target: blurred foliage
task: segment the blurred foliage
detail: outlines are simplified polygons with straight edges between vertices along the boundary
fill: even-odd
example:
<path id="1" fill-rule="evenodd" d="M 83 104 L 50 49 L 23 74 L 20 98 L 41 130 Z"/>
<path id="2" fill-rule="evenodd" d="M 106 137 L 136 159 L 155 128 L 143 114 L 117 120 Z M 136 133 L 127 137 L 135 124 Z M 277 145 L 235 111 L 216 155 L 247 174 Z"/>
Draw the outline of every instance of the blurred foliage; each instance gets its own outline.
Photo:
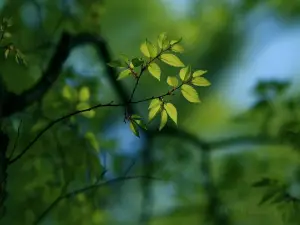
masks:
<path id="1" fill-rule="evenodd" d="M 242 51 L 248 34 L 245 22 L 248 16 L 260 7 L 270 9 L 279 17 L 289 23 L 297 22 L 300 14 L 300 1 L 271 0 L 261 1 L 254 0 L 234 1 L 208 0 L 189 0 L 187 12 L 174 12 L 173 7 L 177 1 L 103 0 L 2 0 L 0 5 L 3 18 L 0 30 L 1 38 L 0 76 L 8 90 L 18 94 L 33 86 L 46 68 L 62 31 L 78 34 L 84 32 L 100 35 L 107 41 L 115 58 L 124 53 L 138 65 L 144 52 L 137 47 L 148 38 L 152 41 L 165 30 L 171 38 L 182 37 L 185 54 L 180 58 L 183 64 L 190 64 L 194 70 L 208 70 L 207 79 L 217 85 L 199 90 L 201 105 L 188 104 L 183 96 L 177 94 L 169 101 L 177 108 L 175 120 L 174 111 L 167 115 L 179 126 L 168 122 L 162 132 L 155 136 L 151 148 L 152 158 L 147 162 L 142 160 L 143 150 L 149 146 L 149 140 L 142 134 L 138 140 L 123 121 L 123 108 L 103 108 L 86 112 L 63 121 L 46 132 L 19 161 L 9 166 L 7 182 L 6 212 L 0 223 L 6 225 L 22 224 L 26 225 L 37 224 L 146 224 L 139 221 L 144 209 L 142 200 L 145 196 L 145 183 L 139 179 L 105 183 L 109 180 L 127 175 L 143 175 L 146 167 L 151 169 L 152 176 L 164 179 L 147 183 L 151 188 L 151 214 L 147 224 L 156 225 L 164 224 L 299 224 L 299 199 L 300 163 L 299 158 L 300 112 L 299 93 L 287 94 L 292 81 L 265 80 L 259 81 L 253 91 L 257 101 L 246 112 L 233 117 L 237 109 L 230 107 L 226 98 L 217 96 L 222 84 L 221 72 L 233 63 L 234 57 Z M 105 63 L 98 59 L 94 46 L 82 46 L 73 50 L 58 79 L 42 100 L 32 105 L 25 110 L 1 121 L 2 128 L 10 137 L 8 157 L 13 157 L 19 154 L 38 133 L 50 122 L 70 112 L 103 102 L 116 101 L 120 99 L 105 70 Z M 176 81 L 170 76 L 178 76 L 178 69 L 161 64 L 158 77 L 157 68 L 148 76 L 143 77 L 136 92 L 137 99 L 147 98 L 159 93 L 165 93 L 167 82 L 171 87 Z M 141 103 L 134 108 L 144 118 L 148 118 L 148 105 Z M 133 79 L 119 80 L 129 94 L 134 86 Z M 153 120 L 149 129 L 158 128 L 165 115 L 161 114 L 161 120 Z M 174 132 L 175 128 L 184 132 Z M 87 187 L 91 189 L 79 191 Z"/>

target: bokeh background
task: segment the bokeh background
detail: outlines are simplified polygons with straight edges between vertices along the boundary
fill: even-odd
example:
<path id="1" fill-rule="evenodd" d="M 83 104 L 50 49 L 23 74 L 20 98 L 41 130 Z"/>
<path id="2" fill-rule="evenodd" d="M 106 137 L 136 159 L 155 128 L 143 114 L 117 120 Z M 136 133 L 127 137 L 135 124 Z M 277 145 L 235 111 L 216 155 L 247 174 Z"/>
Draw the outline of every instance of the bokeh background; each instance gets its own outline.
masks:
<path id="1" fill-rule="evenodd" d="M 64 224 L 88 225 L 95 224 L 123 225 L 146 224 L 152 225 L 185 224 L 256 224 L 296 224 L 299 219 L 298 196 L 300 197 L 299 180 L 298 123 L 299 94 L 300 2 L 296 0 L 143 0 L 0 0 L 1 16 L 13 18 L 10 40 L 25 54 L 28 67 L 17 65 L 13 58 L 1 59 L 0 73 L 9 90 L 19 94 L 32 86 L 39 78 L 47 66 L 62 32 L 66 31 L 75 35 L 83 32 L 102 37 L 109 46 L 111 57 L 115 58 L 123 53 L 132 57 L 141 56 L 140 45 L 146 38 L 155 41 L 159 33 L 166 32 L 174 39 L 182 37 L 185 50 L 180 59 L 195 69 L 209 70 L 206 76 L 212 83 L 211 87 L 198 89 L 202 104 L 190 104 L 181 96 L 176 94 L 172 101 L 178 108 L 178 127 L 169 122 L 164 132 L 155 132 L 159 120 L 151 124 L 152 135 L 142 134 L 140 138 L 135 137 L 124 122 L 123 108 L 98 108 L 94 116 L 78 115 L 66 120 L 47 131 L 21 159 L 9 167 L 7 182 L 6 214 L 0 223 L 4 225 L 29 224 L 55 225 Z M 115 75 L 107 73 L 105 60 L 97 55 L 97 46 L 85 45 L 73 49 L 58 79 L 43 99 L 21 112 L 6 119 L 5 128 L 11 137 L 10 152 L 15 148 L 15 156 L 51 121 L 76 109 L 76 92 L 85 86 L 90 90 L 90 105 L 120 100 L 122 92 L 111 82 Z M 292 201 L 279 200 L 275 203 L 258 205 L 267 189 L 254 188 L 252 184 L 264 177 L 280 180 Z M 134 98 L 140 99 L 165 92 L 167 85 L 154 79 L 150 76 L 144 76 Z M 66 198 L 59 197 L 79 189 L 120 177 L 146 175 L 160 179 L 132 179 L 100 185 L 89 190 L 71 194 Z M 167 76 L 176 74 L 179 70 L 166 66 L 162 70 L 162 81 L 166 80 Z M 119 81 L 128 95 L 131 91 L 135 82 L 131 79 Z M 134 105 L 134 110 L 147 118 L 147 104 Z M 49 206 L 59 199 L 53 208 Z"/>

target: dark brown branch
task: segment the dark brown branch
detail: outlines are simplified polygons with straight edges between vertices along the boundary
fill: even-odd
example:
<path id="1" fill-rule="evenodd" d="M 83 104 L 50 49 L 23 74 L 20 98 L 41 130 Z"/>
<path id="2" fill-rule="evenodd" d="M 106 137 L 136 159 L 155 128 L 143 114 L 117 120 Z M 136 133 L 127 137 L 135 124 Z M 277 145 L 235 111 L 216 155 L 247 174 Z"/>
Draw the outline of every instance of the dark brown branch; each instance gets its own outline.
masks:
<path id="1" fill-rule="evenodd" d="M 49 207 L 47 207 L 45 211 L 40 215 L 34 223 L 34 225 L 36 225 L 40 223 L 49 213 L 49 212 L 53 210 L 55 206 L 59 204 L 61 200 L 67 199 L 71 197 L 73 197 L 81 193 L 82 193 L 95 189 L 108 185 L 116 183 L 126 181 L 124 180 L 143 179 L 149 179 L 162 180 L 157 178 L 145 176 L 129 176 L 127 177 L 121 177 L 117 178 L 98 184 L 91 185 L 80 189 L 75 190 L 64 195 L 62 195 L 56 198 Z"/>

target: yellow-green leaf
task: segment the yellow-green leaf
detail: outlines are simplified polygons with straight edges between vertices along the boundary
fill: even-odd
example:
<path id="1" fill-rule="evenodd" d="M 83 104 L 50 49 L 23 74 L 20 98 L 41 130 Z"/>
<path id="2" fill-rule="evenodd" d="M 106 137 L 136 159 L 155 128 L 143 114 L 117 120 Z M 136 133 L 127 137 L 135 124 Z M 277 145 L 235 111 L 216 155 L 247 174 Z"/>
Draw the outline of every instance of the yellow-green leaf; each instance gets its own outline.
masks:
<path id="1" fill-rule="evenodd" d="M 149 110 L 148 121 L 150 122 L 157 114 L 160 110 L 161 109 L 160 105 L 158 105 L 154 107 Z"/>
<path id="2" fill-rule="evenodd" d="M 99 144 L 97 139 L 95 135 L 93 135 L 95 134 L 91 132 L 87 132 L 85 135 L 86 139 L 88 140 L 90 144 L 96 152 L 99 152 Z"/>
<path id="3" fill-rule="evenodd" d="M 118 80 L 122 79 L 130 75 L 131 73 L 130 69 L 125 69 L 127 70 L 123 70 L 122 73 L 121 71 L 117 79 Z"/>
<path id="4" fill-rule="evenodd" d="M 173 76 L 168 76 L 167 81 L 168 84 L 173 87 L 177 87 L 178 85 L 178 81 L 177 77 Z"/>
<path id="5" fill-rule="evenodd" d="M 135 136 L 139 137 L 139 133 L 138 126 L 134 121 L 130 121 L 130 128 L 134 135 L 137 135 Z"/>
<path id="6" fill-rule="evenodd" d="M 194 103 L 198 103 L 201 102 L 198 96 L 198 94 L 194 88 L 192 86 L 184 84 L 183 86 L 182 84 L 181 91 L 182 95 L 190 102 Z"/>
<path id="7" fill-rule="evenodd" d="M 147 130 L 147 128 L 143 121 L 139 119 L 138 120 L 134 120 L 136 124 L 140 127 L 145 130 Z"/>
<path id="8" fill-rule="evenodd" d="M 170 117 L 175 123 L 176 125 L 177 123 L 177 111 L 175 107 L 172 103 L 166 103 L 164 106 L 165 109 L 167 113 Z"/>
<path id="9" fill-rule="evenodd" d="M 77 96 L 77 93 L 75 89 L 68 85 L 65 85 L 63 88 L 62 92 L 62 96 L 66 99 L 72 101 L 76 100 Z"/>
<path id="10" fill-rule="evenodd" d="M 167 35 L 164 31 L 164 33 L 161 33 L 158 38 L 158 46 L 161 47 L 159 48 L 164 50 L 167 49 L 169 46 L 169 41 L 167 39 Z"/>
<path id="11" fill-rule="evenodd" d="M 148 70 L 151 75 L 160 81 L 161 71 L 160 67 L 155 63 L 153 62 L 148 66 Z"/>
<path id="12" fill-rule="evenodd" d="M 150 55 L 146 42 L 145 42 L 141 44 L 140 49 L 143 54 L 147 57 L 150 57 Z"/>
<path id="13" fill-rule="evenodd" d="M 184 67 L 184 65 L 182 61 L 176 56 L 172 54 L 168 53 L 165 53 L 160 56 L 161 61 L 165 62 L 165 63 L 175 67 Z"/>
<path id="14" fill-rule="evenodd" d="M 159 130 L 162 130 L 165 126 L 167 122 L 168 118 L 167 112 L 164 110 L 162 110 L 161 115 L 161 120 Z"/>
<path id="15" fill-rule="evenodd" d="M 179 73 L 180 77 L 182 81 L 186 81 L 190 78 L 191 74 L 191 67 L 189 64 L 189 66 L 182 68 Z"/>
<path id="16" fill-rule="evenodd" d="M 78 103 L 76 107 L 78 111 L 79 110 L 85 110 L 87 111 L 82 112 L 81 114 L 86 117 L 89 118 L 91 118 L 95 116 L 95 112 L 94 110 L 86 110 L 89 109 L 90 107 L 90 105 L 86 102 L 82 102 Z"/>
<path id="17" fill-rule="evenodd" d="M 202 77 L 196 77 L 192 79 L 192 84 L 196 86 L 210 86 L 211 84 L 206 78 Z"/>
<path id="18" fill-rule="evenodd" d="M 148 108 L 149 109 L 159 106 L 161 103 L 162 102 L 158 99 L 155 99 L 151 100 L 151 101 Z"/>
<path id="19" fill-rule="evenodd" d="M 208 72 L 205 70 L 198 70 L 194 72 L 192 76 L 194 77 L 198 77 L 203 75 Z"/>
<path id="20" fill-rule="evenodd" d="M 83 102 L 84 101 L 88 101 L 90 97 L 90 92 L 88 87 L 85 86 L 81 88 L 79 92 L 79 101 Z"/>
<path id="21" fill-rule="evenodd" d="M 157 47 L 150 42 L 151 41 L 146 40 L 146 45 L 149 53 L 152 58 L 156 57 L 157 55 Z"/>
<path id="22" fill-rule="evenodd" d="M 172 46 L 171 49 L 173 52 L 182 53 L 184 52 L 184 48 L 179 44 L 176 44 Z"/>

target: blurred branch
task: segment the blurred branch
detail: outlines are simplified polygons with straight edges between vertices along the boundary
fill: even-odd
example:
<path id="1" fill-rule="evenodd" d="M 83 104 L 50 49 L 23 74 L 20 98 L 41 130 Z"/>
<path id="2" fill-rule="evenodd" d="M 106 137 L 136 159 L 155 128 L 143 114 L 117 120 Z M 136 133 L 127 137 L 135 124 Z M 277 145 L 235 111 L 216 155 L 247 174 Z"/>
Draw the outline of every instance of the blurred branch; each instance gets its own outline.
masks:
<path id="1" fill-rule="evenodd" d="M 54 200 L 51 205 L 49 205 L 37 219 L 33 224 L 36 225 L 40 223 L 54 208 L 56 206 L 63 200 L 68 198 L 73 197 L 81 193 L 82 193 L 95 189 L 101 188 L 101 187 L 115 183 L 121 182 L 126 180 L 141 179 L 151 179 L 160 180 L 160 179 L 152 177 L 144 176 L 129 176 L 127 177 L 121 177 L 117 178 L 98 184 L 91 185 L 80 189 L 78 189 L 63 195 L 61 195 Z"/>

